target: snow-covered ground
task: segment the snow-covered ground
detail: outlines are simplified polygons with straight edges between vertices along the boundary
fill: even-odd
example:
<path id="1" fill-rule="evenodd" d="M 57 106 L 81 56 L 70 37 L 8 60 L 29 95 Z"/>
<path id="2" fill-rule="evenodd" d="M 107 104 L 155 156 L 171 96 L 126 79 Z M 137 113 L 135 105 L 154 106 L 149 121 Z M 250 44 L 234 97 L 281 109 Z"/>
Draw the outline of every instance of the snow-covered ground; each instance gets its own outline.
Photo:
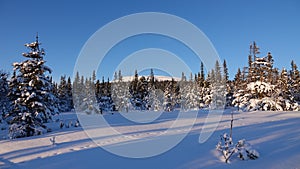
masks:
<path id="1" fill-rule="evenodd" d="M 227 109 L 217 129 L 211 137 L 204 143 L 200 144 L 198 140 L 205 118 L 207 115 L 207 111 L 200 111 L 194 126 L 191 131 L 184 140 L 172 149 L 160 155 L 154 157 L 138 159 L 126 158 L 114 155 L 97 146 L 85 133 L 81 127 L 73 127 L 61 129 L 39 136 L 9 140 L 0 140 L 0 169 L 10 168 L 31 169 L 47 169 L 62 168 L 79 169 L 108 168 L 119 169 L 126 168 L 161 169 L 176 168 L 180 169 L 187 168 L 191 169 L 202 168 L 264 168 L 293 169 L 300 168 L 300 112 L 252 112 L 234 113 L 234 119 L 233 138 L 234 142 L 244 138 L 251 143 L 253 147 L 260 153 L 260 157 L 256 160 L 241 161 L 234 158 L 229 165 L 221 161 L 215 147 L 219 140 L 219 136 L 225 132 L 229 133 L 230 121 L 230 114 Z M 177 116 L 177 112 L 168 112 L 161 115 L 155 122 L 136 125 L 129 121 L 124 119 L 120 114 L 104 114 L 105 117 L 115 129 L 130 136 L 141 138 L 148 137 L 154 137 L 161 134 L 165 130 L 174 123 Z M 117 137 L 109 135 L 101 140 L 99 144 L 115 146 L 122 146 L 127 140 L 121 137 Z M 73 113 L 62 113 L 63 118 L 71 120 L 75 120 L 77 116 Z M 179 134 L 186 131 L 183 129 L 177 129 L 171 134 Z M 50 140 L 55 135 L 57 145 L 52 146 Z"/>

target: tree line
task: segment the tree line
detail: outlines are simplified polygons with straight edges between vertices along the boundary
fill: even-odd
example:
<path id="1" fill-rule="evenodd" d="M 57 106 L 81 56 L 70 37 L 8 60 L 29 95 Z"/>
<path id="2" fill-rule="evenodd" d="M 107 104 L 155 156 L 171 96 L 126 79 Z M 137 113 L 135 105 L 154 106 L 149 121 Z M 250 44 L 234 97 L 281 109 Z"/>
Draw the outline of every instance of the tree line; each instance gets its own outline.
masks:
<path id="1" fill-rule="evenodd" d="M 52 70 L 46 65 L 44 60 L 45 52 L 41 47 L 37 36 L 35 42 L 24 44 L 30 50 L 22 55 L 28 59 L 19 63 L 13 63 L 13 72 L 10 79 L 6 71 L 0 71 L 0 123 L 7 123 L 11 132 L 18 137 L 29 136 L 44 132 L 48 129 L 44 124 L 52 121 L 52 116 L 61 112 L 73 111 L 74 107 L 77 111 L 89 114 L 95 113 L 114 112 L 118 111 L 122 112 L 139 111 L 171 111 L 178 109 L 183 111 L 196 110 L 207 108 L 216 109 L 222 109 L 228 107 L 236 107 L 241 110 L 247 111 L 264 110 L 280 110 L 289 111 L 293 110 L 298 111 L 300 99 L 300 75 L 296 63 L 292 60 L 290 71 L 284 68 L 281 70 L 272 66 L 274 62 L 273 57 L 270 53 L 263 57 L 258 57 L 259 49 L 254 41 L 250 48 L 250 52 L 248 56 L 248 65 L 238 70 L 233 80 L 229 79 L 228 70 L 226 60 L 221 64 L 216 60 L 214 69 L 208 71 L 207 76 L 205 73 L 203 63 L 200 64 L 200 71 L 194 74 L 190 73 L 188 79 L 184 72 L 180 80 L 171 79 L 162 81 L 156 78 L 153 69 L 148 76 L 139 76 L 137 69 L 130 81 L 123 80 L 122 71 L 115 72 L 113 80 L 97 79 L 95 70 L 90 77 L 84 77 L 78 72 L 73 80 L 65 75 L 61 77 L 59 83 L 53 82 L 51 75 Z"/>

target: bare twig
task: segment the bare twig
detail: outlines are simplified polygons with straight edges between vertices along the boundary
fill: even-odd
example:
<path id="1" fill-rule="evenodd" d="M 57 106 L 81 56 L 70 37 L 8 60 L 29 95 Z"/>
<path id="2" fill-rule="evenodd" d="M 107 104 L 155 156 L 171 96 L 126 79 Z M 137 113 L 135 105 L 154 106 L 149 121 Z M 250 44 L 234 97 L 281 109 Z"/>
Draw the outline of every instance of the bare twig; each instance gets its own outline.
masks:
<path id="1" fill-rule="evenodd" d="M 229 156 L 226 157 L 228 158 L 225 158 L 225 162 L 228 163 L 228 161 L 235 152 L 235 149 L 233 149 L 229 155 Z"/>
<path id="2" fill-rule="evenodd" d="M 230 133 L 230 137 L 232 141 L 232 135 L 233 123 L 233 119 L 234 121 L 233 116 L 233 111 L 231 111 L 231 120 Z"/>

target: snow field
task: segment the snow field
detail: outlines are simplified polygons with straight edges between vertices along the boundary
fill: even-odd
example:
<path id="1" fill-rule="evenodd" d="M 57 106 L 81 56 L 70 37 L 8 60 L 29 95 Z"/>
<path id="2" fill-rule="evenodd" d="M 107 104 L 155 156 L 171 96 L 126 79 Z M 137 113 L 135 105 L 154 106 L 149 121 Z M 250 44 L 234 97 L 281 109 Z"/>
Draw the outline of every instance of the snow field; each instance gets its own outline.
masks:
<path id="1" fill-rule="evenodd" d="M 118 136 L 112 135 L 103 128 L 102 138 L 97 140 L 97 145 L 90 139 L 80 127 L 73 127 L 61 129 L 39 136 L 9 140 L 0 140 L 0 168 L 23 168 L 21 169 L 38 168 L 48 169 L 57 168 L 76 168 L 80 169 L 85 168 L 133 168 L 206 168 L 296 168 L 300 166 L 300 125 L 299 127 L 300 116 L 299 112 L 234 112 L 233 142 L 236 142 L 241 139 L 246 139 L 260 154 L 260 158 L 256 160 L 241 161 L 234 156 L 228 165 L 222 161 L 222 157 L 215 148 L 219 140 L 219 136 L 225 132 L 229 133 L 230 123 L 230 110 L 226 110 L 217 129 L 209 139 L 204 144 L 199 144 L 198 140 L 205 118 L 207 115 L 207 111 L 200 111 L 194 126 L 185 139 L 175 147 L 167 152 L 157 156 L 149 158 L 135 159 L 120 157 L 110 153 L 97 146 L 120 146 L 137 141 L 146 141 L 164 133 L 173 124 L 178 112 L 172 112 L 164 113 L 154 122 L 142 124 L 136 124 L 124 118 L 118 113 L 104 115 L 107 121 L 118 131 L 125 134 L 124 136 Z M 183 126 L 170 131 L 168 134 L 172 135 L 181 134 L 188 130 Z M 62 113 L 65 119 L 76 119 L 75 113 Z M 49 139 L 54 136 L 56 137 L 56 145 L 52 145 Z M 187 123 L 189 119 L 183 119 Z"/>

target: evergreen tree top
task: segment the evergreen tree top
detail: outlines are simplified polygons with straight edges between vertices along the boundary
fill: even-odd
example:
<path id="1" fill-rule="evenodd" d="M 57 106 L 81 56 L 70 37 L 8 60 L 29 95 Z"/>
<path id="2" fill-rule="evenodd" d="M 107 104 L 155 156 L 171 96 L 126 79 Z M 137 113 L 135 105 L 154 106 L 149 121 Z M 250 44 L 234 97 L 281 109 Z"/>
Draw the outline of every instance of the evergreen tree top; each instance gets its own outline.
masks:
<path id="1" fill-rule="evenodd" d="M 41 49 L 40 50 L 39 45 L 41 45 L 41 43 L 39 43 L 38 38 L 38 33 L 36 36 L 36 41 L 31 43 L 26 43 L 24 46 L 28 47 L 30 50 L 30 52 L 24 53 L 21 54 L 25 57 L 36 59 L 41 59 L 45 56 L 45 52 L 43 48 Z"/>

